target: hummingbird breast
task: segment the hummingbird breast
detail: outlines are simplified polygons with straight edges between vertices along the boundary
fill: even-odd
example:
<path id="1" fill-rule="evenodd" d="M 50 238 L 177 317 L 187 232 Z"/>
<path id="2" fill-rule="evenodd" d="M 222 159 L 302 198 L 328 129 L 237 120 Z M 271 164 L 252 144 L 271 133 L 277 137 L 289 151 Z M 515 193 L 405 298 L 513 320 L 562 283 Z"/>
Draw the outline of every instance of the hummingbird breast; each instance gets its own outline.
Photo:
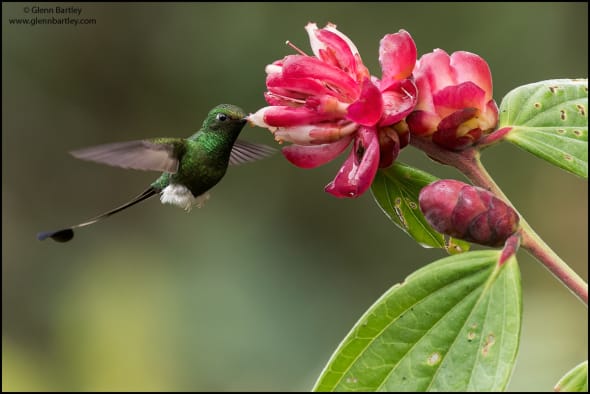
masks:
<path id="1" fill-rule="evenodd" d="M 178 171 L 170 176 L 170 183 L 183 185 L 190 190 L 194 197 L 200 196 L 217 184 L 221 180 L 225 174 L 229 163 L 230 150 L 224 149 L 218 149 L 221 147 L 209 147 L 201 143 L 198 141 L 188 141 L 188 149 L 180 160 Z"/>

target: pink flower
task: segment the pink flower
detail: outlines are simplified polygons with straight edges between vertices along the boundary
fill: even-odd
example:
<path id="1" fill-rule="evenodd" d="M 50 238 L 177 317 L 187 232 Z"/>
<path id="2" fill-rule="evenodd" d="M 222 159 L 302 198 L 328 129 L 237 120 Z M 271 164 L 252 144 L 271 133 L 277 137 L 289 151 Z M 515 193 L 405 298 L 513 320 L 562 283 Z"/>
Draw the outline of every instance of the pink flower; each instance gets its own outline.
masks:
<path id="1" fill-rule="evenodd" d="M 418 102 L 414 112 L 408 116 L 407 121 L 411 133 L 420 136 L 431 136 L 434 143 L 451 150 L 460 150 L 472 145 L 485 134 L 491 132 L 496 126 L 498 119 L 498 108 L 492 97 L 492 80 L 489 66 L 480 56 L 464 51 L 455 52 L 450 56 L 440 48 L 421 57 L 414 72 L 418 89 Z"/>
<path id="2" fill-rule="evenodd" d="M 313 168 L 327 163 L 336 158 L 352 143 L 352 150 L 334 179 L 324 190 L 338 197 L 357 197 L 369 188 L 379 167 L 387 167 L 393 163 L 402 147 L 408 144 L 409 132 L 400 123 L 414 108 L 417 98 L 417 91 L 411 75 L 416 61 L 416 47 L 409 33 L 403 30 L 395 34 L 388 34 L 380 41 L 379 58 L 383 72 L 380 80 L 370 75 L 352 41 L 330 24 L 320 30 L 314 22 L 306 26 L 314 56 L 302 54 L 290 55 L 266 67 L 267 76 L 265 98 L 270 105 L 249 116 L 250 124 L 269 129 L 280 143 L 284 141 L 293 143 L 281 151 L 292 164 L 304 168 Z"/>

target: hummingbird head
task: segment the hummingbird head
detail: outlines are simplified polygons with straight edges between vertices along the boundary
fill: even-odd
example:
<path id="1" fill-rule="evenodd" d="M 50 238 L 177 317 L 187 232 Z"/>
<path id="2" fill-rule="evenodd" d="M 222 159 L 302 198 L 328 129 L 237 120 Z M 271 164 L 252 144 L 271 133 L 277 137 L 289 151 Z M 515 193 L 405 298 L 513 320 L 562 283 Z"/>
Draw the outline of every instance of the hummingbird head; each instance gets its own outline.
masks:
<path id="1" fill-rule="evenodd" d="M 247 121 L 245 111 L 235 105 L 227 104 L 222 104 L 213 108 L 209 113 L 201 129 L 230 134 L 234 134 L 237 136 Z"/>

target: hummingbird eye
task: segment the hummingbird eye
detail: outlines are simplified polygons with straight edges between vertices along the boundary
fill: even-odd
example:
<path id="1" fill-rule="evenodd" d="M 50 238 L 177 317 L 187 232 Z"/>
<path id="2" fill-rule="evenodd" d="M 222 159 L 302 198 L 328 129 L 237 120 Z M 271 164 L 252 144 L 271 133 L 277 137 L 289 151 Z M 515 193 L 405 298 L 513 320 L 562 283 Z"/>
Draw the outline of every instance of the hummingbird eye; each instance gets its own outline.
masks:
<path id="1" fill-rule="evenodd" d="M 220 113 L 218 115 L 217 113 L 216 119 L 219 121 L 223 122 L 227 120 L 228 118 L 228 116 L 226 114 Z"/>

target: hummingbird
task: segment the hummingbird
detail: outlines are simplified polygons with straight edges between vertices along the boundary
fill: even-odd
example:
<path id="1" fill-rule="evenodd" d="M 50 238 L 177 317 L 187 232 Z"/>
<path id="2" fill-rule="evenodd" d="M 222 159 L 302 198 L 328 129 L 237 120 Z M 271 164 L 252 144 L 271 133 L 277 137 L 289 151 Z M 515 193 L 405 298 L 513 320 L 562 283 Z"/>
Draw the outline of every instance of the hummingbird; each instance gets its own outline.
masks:
<path id="1" fill-rule="evenodd" d="M 176 205 L 188 211 L 194 206 L 201 207 L 209 197 L 209 190 L 223 178 L 229 165 L 237 165 L 254 161 L 267 157 L 275 153 L 276 149 L 265 145 L 252 143 L 236 139 L 247 122 L 246 113 L 236 105 L 222 104 L 215 107 L 209 112 L 200 129 L 189 138 L 158 138 L 106 144 L 76 150 L 69 152 L 76 158 L 124 168 L 164 172 L 140 194 L 123 205 L 81 223 L 63 229 L 37 233 L 37 240 L 44 240 L 50 238 L 58 242 L 67 242 L 74 237 L 74 229 L 91 225 L 119 212 L 159 194 L 162 203 Z"/>

